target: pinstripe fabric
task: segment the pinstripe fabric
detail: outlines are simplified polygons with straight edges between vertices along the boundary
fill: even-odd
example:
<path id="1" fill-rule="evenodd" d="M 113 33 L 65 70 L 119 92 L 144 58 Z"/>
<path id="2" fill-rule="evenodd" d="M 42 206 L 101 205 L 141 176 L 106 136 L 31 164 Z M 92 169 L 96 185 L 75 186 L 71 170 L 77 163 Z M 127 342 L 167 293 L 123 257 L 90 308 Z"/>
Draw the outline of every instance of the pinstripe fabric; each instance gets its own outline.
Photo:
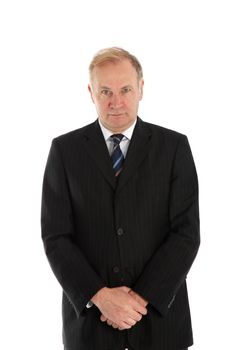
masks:
<path id="1" fill-rule="evenodd" d="M 51 267 L 63 290 L 62 312 L 63 320 L 63 341 L 68 350 L 115 350 L 124 349 L 126 341 L 133 350 L 172 350 L 187 347 L 193 344 L 191 321 L 186 284 L 186 277 L 198 251 L 199 241 L 198 185 L 195 167 L 187 137 L 176 132 L 144 122 L 138 118 L 120 177 L 116 180 L 104 138 L 97 122 L 53 139 L 46 166 L 43 182 L 41 222 L 44 247 Z M 129 331 L 118 331 L 99 321 L 100 313 L 96 307 L 86 308 L 86 304 L 99 289 L 105 286 L 113 287 L 127 285 L 148 300 L 148 314 Z M 121 227 L 121 235 L 117 234 Z"/>

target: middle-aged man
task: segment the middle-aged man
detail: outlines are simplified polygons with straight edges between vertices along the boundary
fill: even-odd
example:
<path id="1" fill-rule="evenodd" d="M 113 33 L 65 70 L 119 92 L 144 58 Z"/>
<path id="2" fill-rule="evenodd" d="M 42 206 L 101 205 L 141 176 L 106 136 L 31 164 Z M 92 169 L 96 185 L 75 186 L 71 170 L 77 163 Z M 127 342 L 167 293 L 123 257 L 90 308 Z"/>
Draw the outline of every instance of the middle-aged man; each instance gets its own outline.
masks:
<path id="1" fill-rule="evenodd" d="M 193 343 L 191 322 L 186 284 L 186 277 L 197 253 L 200 241 L 199 233 L 198 182 L 194 163 L 187 137 L 177 132 L 142 121 L 137 115 L 139 103 L 142 97 L 144 83 L 141 65 L 135 56 L 122 49 L 113 47 L 99 51 L 91 62 L 89 91 L 99 118 L 91 124 L 53 139 L 44 174 L 42 200 L 42 236 L 47 256 L 54 273 L 63 288 L 63 341 L 65 350 L 184 350 Z"/>

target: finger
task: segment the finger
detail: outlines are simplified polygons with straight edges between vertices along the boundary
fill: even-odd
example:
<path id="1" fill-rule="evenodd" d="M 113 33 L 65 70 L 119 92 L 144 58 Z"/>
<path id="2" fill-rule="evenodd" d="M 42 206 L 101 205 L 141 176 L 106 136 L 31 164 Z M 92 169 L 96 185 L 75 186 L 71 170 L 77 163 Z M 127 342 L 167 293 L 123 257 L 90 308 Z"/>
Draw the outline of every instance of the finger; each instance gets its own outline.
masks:
<path id="1" fill-rule="evenodd" d="M 120 328 L 122 328 L 122 330 L 127 329 L 133 328 L 132 327 L 132 326 L 125 322 L 121 322 L 120 326 L 119 324 Z"/>
<path id="2" fill-rule="evenodd" d="M 118 330 L 120 330 L 120 331 L 132 328 L 132 326 L 127 323 L 123 322 L 120 322 L 122 323 L 118 326 Z"/>
<path id="3" fill-rule="evenodd" d="M 135 311 L 136 311 L 141 314 L 144 315 L 148 314 L 147 313 L 147 311 L 146 307 L 143 306 L 137 302 L 137 305 L 135 305 Z"/>
<path id="4" fill-rule="evenodd" d="M 140 321 L 142 319 L 142 315 L 141 313 L 134 310 L 130 310 L 130 313 L 129 311 L 127 315 L 126 315 L 127 317 L 132 319 L 136 322 Z M 125 322 L 125 319 L 124 320 Z"/>
<path id="5" fill-rule="evenodd" d="M 132 318 L 131 319 L 130 317 L 126 319 L 125 322 L 126 323 L 132 327 L 133 326 L 138 322 L 136 321 Z"/>
<path id="6" fill-rule="evenodd" d="M 112 327 L 115 329 L 117 329 L 119 327 L 116 323 L 112 323 Z"/>
<path id="7" fill-rule="evenodd" d="M 118 330 L 122 331 L 123 330 L 129 329 L 130 328 L 122 327 L 118 326 Z"/>
<path id="8" fill-rule="evenodd" d="M 108 319 L 107 319 L 107 323 L 110 327 L 111 325 L 112 327 L 113 321 L 112 321 Z"/>
<path id="9" fill-rule="evenodd" d="M 147 314 L 147 310 L 145 306 L 144 306 L 129 293 L 129 294 L 131 298 L 130 300 L 130 304 L 136 312 L 138 312 L 143 315 L 146 315 Z"/>
<path id="10" fill-rule="evenodd" d="M 100 319 L 102 322 L 106 322 L 107 318 L 102 314 L 100 317 Z"/>
<path id="11" fill-rule="evenodd" d="M 130 314 L 130 319 L 131 317 L 134 321 L 135 319 L 135 322 L 139 322 L 142 318 L 142 314 L 138 312 L 134 312 Z"/>
<path id="12" fill-rule="evenodd" d="M 129 287 L 123 286 L 119 288 L 122 289 L 124 292 L 129 293 L 131 289 Z"/>
<path id="13" fill-rule="evenodd" d="M 146 307 L 148 303 L 145 299 L 138 294 L 132 290 L 130 290 L 129 293 L 132 297 L 144 307 Z"/>

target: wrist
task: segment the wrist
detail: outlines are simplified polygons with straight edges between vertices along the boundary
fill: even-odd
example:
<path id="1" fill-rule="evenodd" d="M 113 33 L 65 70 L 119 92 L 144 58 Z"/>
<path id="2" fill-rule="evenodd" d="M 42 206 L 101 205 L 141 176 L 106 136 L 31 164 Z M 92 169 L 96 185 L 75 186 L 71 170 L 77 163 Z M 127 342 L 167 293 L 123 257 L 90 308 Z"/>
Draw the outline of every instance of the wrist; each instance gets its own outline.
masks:
<path id="1" fill-rule="evenodd" d="M 99 309 L 99 307 L 104 299 L 109 288 L 105 287 L 102 288 L 93 296 L 91 300 L 93 304 L 95 304 Z"/>

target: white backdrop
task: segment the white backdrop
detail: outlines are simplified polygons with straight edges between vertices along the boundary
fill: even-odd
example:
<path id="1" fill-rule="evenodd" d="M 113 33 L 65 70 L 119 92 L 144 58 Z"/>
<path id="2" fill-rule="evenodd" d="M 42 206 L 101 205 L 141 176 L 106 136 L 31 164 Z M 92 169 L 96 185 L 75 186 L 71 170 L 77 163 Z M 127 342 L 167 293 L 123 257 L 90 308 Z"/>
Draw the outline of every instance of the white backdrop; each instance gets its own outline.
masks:
<path id="1" fill-rule="evenodd" d="M 188 282 L 195 343 L 193 350 L 209 350 L 230 349 L 232 345 L 232 315 L 233 311 L 232 262 L 232 207 L 233 189 L 232 152 L 233 148 L 231 120 L 233 116 L 233 14 L 231 1 L 182 0 L 172 1 L 138 1 L 134 0 L 100 1 L 2 0 L 0 7 L 0 114 L 1 118 L 0 151 L 1 242 L 0 249 L 1 287 L 0 308 L 1 332 L 0 347 L 5 350 L 13 349 L 36 350 L 62 350 L 61 331 L 61 289 L 50 268 L 45 256 L 40 235 L 40 216 L 41 188 L 44 169 L 52 138 L 89 123 L 96 118 L 95 110 L 87 91 L 88 77 L 87 71 L 89 62 L 96 51 L 107 46 L 121 46 L 136 55 L 143 65 L 145 82 L 144 98 L 141 103 L 139 116 L 144 120 L 182 132 L 188 136 L 199 176 L 200 194 L 200 208 L 202 243 L 198 256 L 188 276 Z"/>

